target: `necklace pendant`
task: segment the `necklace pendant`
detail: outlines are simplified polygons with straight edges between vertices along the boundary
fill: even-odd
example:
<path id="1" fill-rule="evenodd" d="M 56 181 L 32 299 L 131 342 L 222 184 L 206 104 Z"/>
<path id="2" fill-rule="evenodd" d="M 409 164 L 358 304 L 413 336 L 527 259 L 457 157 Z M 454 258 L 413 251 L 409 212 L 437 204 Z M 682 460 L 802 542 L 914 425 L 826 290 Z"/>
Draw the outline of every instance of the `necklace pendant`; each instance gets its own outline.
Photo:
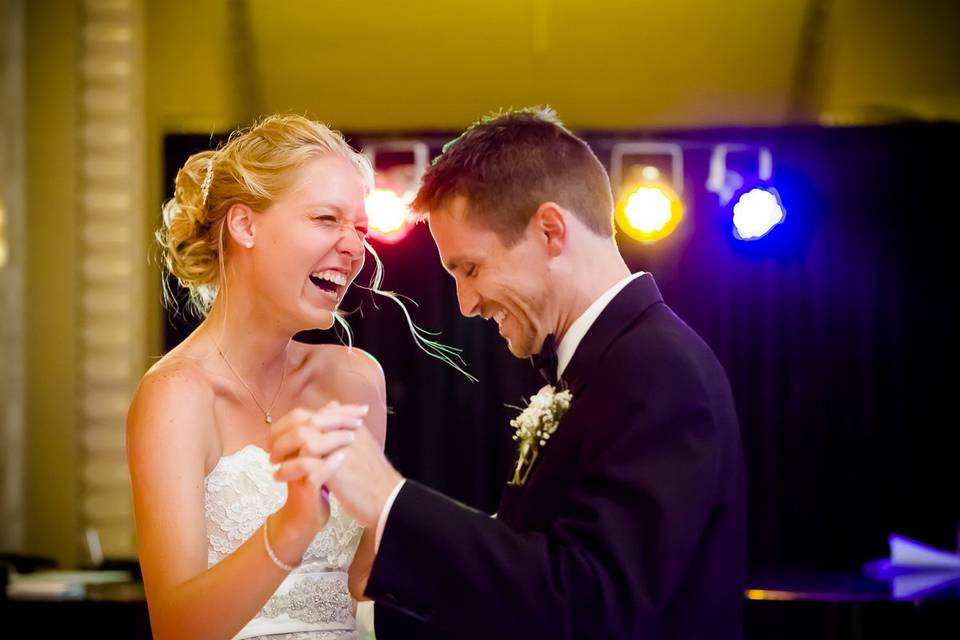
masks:
<path id="1" fill-rule="evenodd" d="M 266 424 L 272 424 L 272 417 L 270 413 L 266 413 L 268 414 L 265 414 L 264 420 Z"/>

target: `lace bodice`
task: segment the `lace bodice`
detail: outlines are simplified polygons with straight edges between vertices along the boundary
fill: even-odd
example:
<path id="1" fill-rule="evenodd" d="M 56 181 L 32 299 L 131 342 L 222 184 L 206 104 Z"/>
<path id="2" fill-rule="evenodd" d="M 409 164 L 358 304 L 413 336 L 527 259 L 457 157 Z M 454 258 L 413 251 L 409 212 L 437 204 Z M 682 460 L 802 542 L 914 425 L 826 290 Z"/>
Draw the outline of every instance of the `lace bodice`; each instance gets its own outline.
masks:
<path id="1" fill-rule="evenodd" d="M 287 576 L 274 595 L 236 638 L 269 637 L 273 640 L 283 639 L 340 640 L 356 637 L 353 603 L 347 587 L 347 571 L 359 543 L 363 529 L 342 510 L 331 495 L 331 514 L 328 523 L 316 536 L 304 554 L 301 565 Z M 280 508 L 286 500 L 287 486 L 272 479 L 274 466 L 270 464 L 267 452 L 254 445 L 249 445 L 233 454 L 223 457 L 205 479 L 205 508 L 208 542 L 208 567 L 215 565 L 237 548 L 261 527 L 266 517 Z"/>

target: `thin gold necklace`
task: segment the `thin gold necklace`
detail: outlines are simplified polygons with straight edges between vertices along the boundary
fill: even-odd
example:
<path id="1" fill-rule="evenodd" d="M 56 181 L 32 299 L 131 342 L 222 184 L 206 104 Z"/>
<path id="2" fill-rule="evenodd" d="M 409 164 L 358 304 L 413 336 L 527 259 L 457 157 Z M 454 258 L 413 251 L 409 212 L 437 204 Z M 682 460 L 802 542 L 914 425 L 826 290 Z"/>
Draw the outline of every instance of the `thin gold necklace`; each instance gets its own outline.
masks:
<path id="1" fill-rule="evenodd" d="M 232 366 L 227 359 L 216 340 L 211 336 L 217 349 L 219 354 L 229 369 L 248 392 L 257 406 L 264 415 L 264 421 L 267 425 L 272 423 L 272 416 L 271 412 L 282 388 L 285 379 L 286 367 L 286 358 L 284 358 L 281 380 L 276 392 L 269 406 L 265 409 L 260 403 L 252 390 Z"/>

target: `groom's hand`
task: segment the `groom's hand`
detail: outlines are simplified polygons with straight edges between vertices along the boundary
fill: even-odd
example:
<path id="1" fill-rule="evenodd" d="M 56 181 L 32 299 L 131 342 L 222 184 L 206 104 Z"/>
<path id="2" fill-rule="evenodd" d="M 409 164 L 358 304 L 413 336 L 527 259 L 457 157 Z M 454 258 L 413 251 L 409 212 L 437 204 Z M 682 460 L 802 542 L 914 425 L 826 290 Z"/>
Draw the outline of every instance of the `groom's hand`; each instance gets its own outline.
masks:
<path id="1" fill-rule="evenodd" d="M 350 516 L 357 520 L 362 526 L 376 528 L 386 502 L 393 490 L 403 478 L 387 460 L 378 444 L 366 427 L 361 427 L 355 431 L 355 440 L 348 446 L 340 450 L 344 453 L 344 459 L 335 474 L 328 480 L 326 485 Z"/>
<path id="2" fill-rule="evenodd" d="M 380 447 L 367 428 L 357 421 L 352 431 L 353 441 L 347 446 L 340 448 L 334 455 L 343 455 L 338 472 L 326 481 L 325 487 L 333 493 L 347 513 L 365 527 L 376 527 L 387 499 L 402 477 L 387 461 Z M 312 467 L 306 464 L 304 459 L 313 458 L 322 463 L 327 456 L 321 448 L 312 446 L 306 441 L 307 436 L 315 440 L 331 436 L 323 433 L 328 425 L 318 425 L 314 429 L 301 429 L 290 434 L 275 434 L 271 462 L 281 462 L 277 475 L 289 482 L 308 473 Z"/>

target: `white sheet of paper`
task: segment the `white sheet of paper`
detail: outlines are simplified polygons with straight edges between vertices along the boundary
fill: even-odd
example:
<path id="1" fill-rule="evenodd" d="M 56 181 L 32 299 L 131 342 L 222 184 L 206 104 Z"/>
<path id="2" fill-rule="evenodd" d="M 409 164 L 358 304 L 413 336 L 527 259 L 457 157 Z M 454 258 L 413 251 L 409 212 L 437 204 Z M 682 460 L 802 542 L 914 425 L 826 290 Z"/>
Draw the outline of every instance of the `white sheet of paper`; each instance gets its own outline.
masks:
<path id="1" fill-rule="evenodd" d="M 92 584 L 117 583 L 128 582 L 132 580 L 132 575 L 127 571 L 73 571 L 51 570 L 25 574 L 12 573 L 9 577 L 10 581 L 7 587 L 7 595 L 13 598 L 35 596 L 41 597 L 64 596 L 76 597 L 83 594 L 85 585 Z"/>
<path id="2" fill-rule="evenodd" d="M 953 553 L 932 548 L 905 537 L 897 535 L 891 535 L 889 539 L 890 549 L 890 560 L 892 565 L 900 567 L 910 567 L 936 569 L 955 569 L 960 571 L 960 555 Z"/>

